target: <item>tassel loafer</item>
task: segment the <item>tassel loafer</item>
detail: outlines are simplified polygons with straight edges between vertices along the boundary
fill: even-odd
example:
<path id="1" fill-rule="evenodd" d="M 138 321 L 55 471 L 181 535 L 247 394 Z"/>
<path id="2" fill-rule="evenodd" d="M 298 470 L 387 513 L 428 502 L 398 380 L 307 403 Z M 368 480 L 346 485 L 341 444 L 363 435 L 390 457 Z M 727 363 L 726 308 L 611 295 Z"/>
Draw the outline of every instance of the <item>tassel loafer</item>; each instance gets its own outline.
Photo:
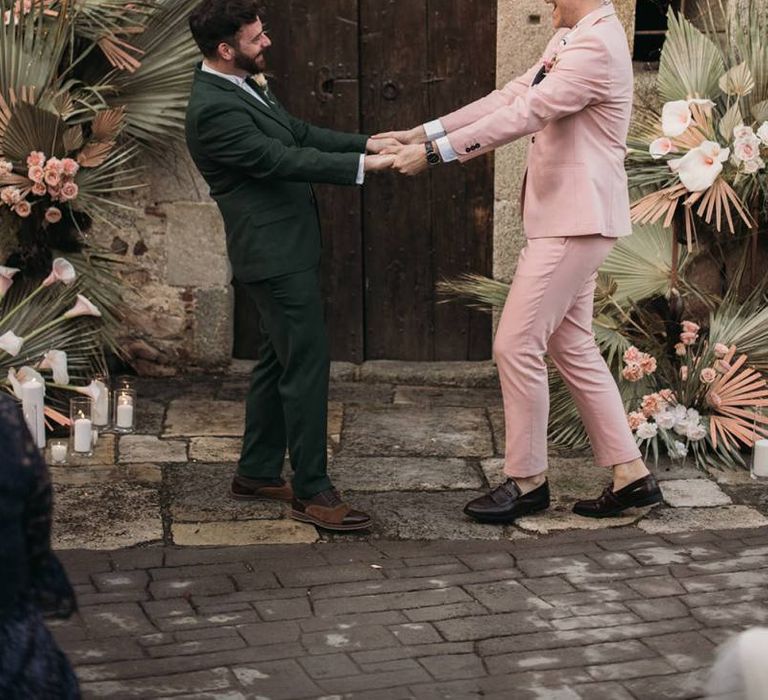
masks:
<path id="1" fill-rule="evenodd" d="M 521 493 L 520 489 L 513 479 L 508 479 L 486 495 L 470 501 L 465 507 L 463 512 L 467 515 L 480 522 L 502 524 L 511 522 L 520 517 L 544 510 L 550 506 L 550 495 L 547 481 L 535 489 L 525 494 Z"/>
<path id="2" fill-rule="evenodd" d="M 648 475 L 631 483 L 625 487 L 614 492 L 611 486 L 606 487 L 602 494 L 597 499 L 577 501 L 573 507 L 573 512 L 582 516 L 594 518 L 614 517 L 631 508 L 649 506 L 660 503 L 663 499 L 662 492 L 653 474 Z"/>

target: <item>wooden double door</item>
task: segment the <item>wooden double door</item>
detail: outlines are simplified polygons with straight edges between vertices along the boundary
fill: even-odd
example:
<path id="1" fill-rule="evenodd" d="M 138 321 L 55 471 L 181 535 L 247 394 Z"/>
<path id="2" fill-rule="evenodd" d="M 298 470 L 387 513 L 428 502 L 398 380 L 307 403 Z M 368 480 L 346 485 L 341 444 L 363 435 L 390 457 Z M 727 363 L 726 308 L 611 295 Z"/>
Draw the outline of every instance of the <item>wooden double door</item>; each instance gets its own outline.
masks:
<path id="1" fill-rule="evenodd" d="M 442 166 L 414 179 L 391 174 L 369 175 L 363 188 L 316 185 L 323 229 L 324 292 L 333 359 L 356 362 L 373 359 L 430 360 L 477 360 L 491 357 L 491 317 L 455 302 L 441 304 L 434 288 L 438 280 L 467 272 L 491 274 L 493 230 L 493 156 L 484 156 L 464 165 Z M 266 22 L 273 45 L 268 54 L 271 88 L 291 113 L 320 126 L 369 134 L 396 128 L 408 128 L 448 112 L 491 91 L 495 84 L 496 0 L 266 0 Z M 236 357 L 253 356 L 257 331 L 252 307 L 236 298 Z"/>

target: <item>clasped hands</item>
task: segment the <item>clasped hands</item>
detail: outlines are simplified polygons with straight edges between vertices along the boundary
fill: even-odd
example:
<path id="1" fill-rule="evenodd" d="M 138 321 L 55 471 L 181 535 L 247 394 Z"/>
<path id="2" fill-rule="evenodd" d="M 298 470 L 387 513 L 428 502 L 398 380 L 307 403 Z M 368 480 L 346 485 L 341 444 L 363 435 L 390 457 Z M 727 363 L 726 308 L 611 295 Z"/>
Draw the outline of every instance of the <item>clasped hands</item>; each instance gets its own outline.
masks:
<path id="1" fill-rule="evenodd" d="M 425 145 L 428 139 L 422 126 L 418 126 L 410 130 L 384 132 L 369 138 L 366 144 L 366 152 L 371 155 L 365 156 L 365 172 L 377 172 L 392 170 L 408 176 L 415 176 L 428 168 Z"/>

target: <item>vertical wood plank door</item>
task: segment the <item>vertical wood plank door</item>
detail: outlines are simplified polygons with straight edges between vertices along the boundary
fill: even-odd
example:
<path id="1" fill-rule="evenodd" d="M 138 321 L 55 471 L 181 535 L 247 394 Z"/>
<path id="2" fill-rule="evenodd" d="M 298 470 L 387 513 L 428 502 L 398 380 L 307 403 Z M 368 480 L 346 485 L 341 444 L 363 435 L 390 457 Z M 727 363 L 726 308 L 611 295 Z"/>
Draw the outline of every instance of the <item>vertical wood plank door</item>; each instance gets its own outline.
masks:
<path id="1" fill-rule="evenodd" d="M 265 2 L 266 24 L 274 44 L 268 53 L 270 72 L 274 74 L 274 91 L 284 106 L 295 116 L 316 125 L 349 132 L 359 133 L 359 94 L 358 11 L 357 0 L 332 0 L 286 1 L 270 0 Z M 364 358 L 363 308 L 363 264 L 361 230 L 361 188 L 324 185 L 315 185 L 323 232 L 323 286 L 332 358 L 360 363 Z"/>
<path id="2" fill-rule="evenodd" d="M 364 268 L 366 283 L 365 326 L 367 359 L 437 360 L 475 360 L 491 357 L 491 322 L 488 314 L 470 310 L 460 303 L 441 304 L 434 289 L 437 281 L 470 271 L 490 275 L 492 270 L 493 206 L 493 159 L 488 155 L 464 166 L 456 164 L 441 166 L 413 179 L 390 175 L 381 176 L 381 186 L 363 191 Z M 369 132 L 408 128 L 446 113 L 490 92 L 495 87 L 496 0 L 360 0 L 362 128 Z"/>
<path id="3" fill-rule="evenodd" d="M 464 165 L 445 165 L 411 180 L 395 174 L 367 175 L 364 188 L 316 185 L 323 232 L 323 270 L 326 312 L 333 359 L 357 362 L 367 359 L 434 360 L 477 360 L 491 357 L 491 323 L 489 314 L 470 310 L 459 302 L 441 303 L 434 289 L 437 281 L 470 271 L 490 275 L 492 270 L 493 209 L 493 157 L 485 156 Z M 446 113 L 490 92 L 495 84 L 496 0 L 265 0 L 266 21 L 273 43 L 268 56 L 272 90 L 292 114 L 311 123 L 340 130 L 369 133 L 413 126 Z M 236 347 L 239 357 L 255 357 L 258 318 L 241 295 L 236 296 Z"/>

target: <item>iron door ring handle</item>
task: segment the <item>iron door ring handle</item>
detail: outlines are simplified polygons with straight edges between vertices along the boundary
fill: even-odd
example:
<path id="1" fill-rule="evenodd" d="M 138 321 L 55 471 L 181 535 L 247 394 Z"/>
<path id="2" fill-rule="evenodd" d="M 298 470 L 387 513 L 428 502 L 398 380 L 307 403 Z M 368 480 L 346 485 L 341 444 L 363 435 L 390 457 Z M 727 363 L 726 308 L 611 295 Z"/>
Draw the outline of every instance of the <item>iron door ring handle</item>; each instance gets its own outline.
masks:
<path id="1" fill-rule="evenodd" d="M 381 92 L 384 99 L 389 100 L 395 100 L 399 96 L 400 90 L 397 84 L 393 80 L 389 80 L 384 82 Z"/>

